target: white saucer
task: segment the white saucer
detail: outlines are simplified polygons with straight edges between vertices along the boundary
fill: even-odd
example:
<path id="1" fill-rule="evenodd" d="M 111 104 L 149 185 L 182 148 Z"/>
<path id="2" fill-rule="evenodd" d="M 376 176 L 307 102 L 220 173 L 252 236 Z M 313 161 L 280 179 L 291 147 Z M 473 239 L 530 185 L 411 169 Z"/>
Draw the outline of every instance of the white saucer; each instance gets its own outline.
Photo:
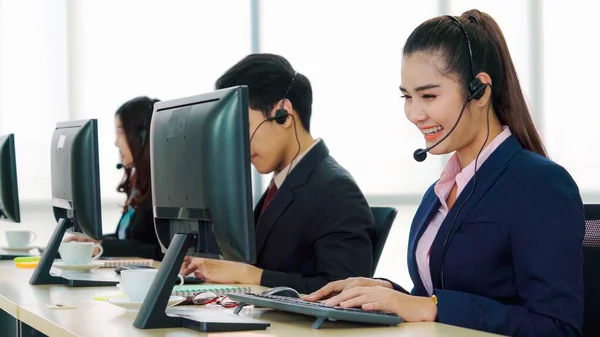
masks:
<path id="1" fill-rule="evenodd" d="M 39 248 L 35 246 L 30 244 L 30 245 L 23 247 L 14 247 L 4 246 L 0 247 L 0 250 L 8 251 L 27 252 L 33 249 Z"/>
<path id="2" fill-rule="evenodd" d="M 82 265 L 68 265 L 64 263 L 66 262 L 58 261 L 60 262 L 55 262 L 54 261 L 53 266 L 62 270 L 77 271 L 89 271 L 93 269 L 103 267 L 104 265 L 104 261 L 92 261 L 88 264 Z"/>
<path id="3" fill-rule="evenodd" d="M 144 302 L 131 302 L 127 296 L 121 297 L 114 297 L 106 299 L 107 302 L 119 307 L 124 308 L 128 310 L 139 310 Z M 168 307 L 174 306 L 186 300 L 186 298 L 179 296 L 170 296 L 167 306 Z"/>

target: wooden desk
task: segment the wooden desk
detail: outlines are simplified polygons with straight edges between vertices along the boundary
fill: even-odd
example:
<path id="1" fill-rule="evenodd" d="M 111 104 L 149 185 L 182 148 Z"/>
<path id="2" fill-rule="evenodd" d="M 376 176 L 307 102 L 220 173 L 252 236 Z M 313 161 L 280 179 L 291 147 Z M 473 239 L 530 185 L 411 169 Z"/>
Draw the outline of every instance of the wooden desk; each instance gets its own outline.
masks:
<path id="1" fill-rule="evenodd" d="M 54 303 L 68 302 L 77 303 L 88 301 L 99 294 L 104 294 L 110 292 L 117 292 L 118 288 L 114 286 L 110 287 L 70 287 L 59 285 L 49 285 L 33 286 L 28 283 L 34 269 L 23 269 L 15 267 L 13 261 L 0 261 L 0 309 L 17 318 L 17 308 L 22 305 L 27 304 Z M 116 277 L 113 269 L 105 269 L 101 268 L 94 271 L 87 276 L 96 275 L 105 279 Z"/>
<path id="2" fill-rule="evenodd" d="M 86 337 L 157 336 L 172 337 L 203 336 L 207 335 L 186 329 L 163 329 L 141 330 L 131 326 L 136 314 L 103 302 L 90 302 L 78 304 L 76 309 L 66 310 L 49 310 L 33 303 L 19 308 L 19 316 L 20 320 L 49 336 L 73 337 L 78 336 Z M 250 308 L 242 314 L 271 323 L 271 327 L 266 330 L 254 332 L 266 336 L 375 336 L 394 336 L 399 337 L 418 336 L 469 337 L 494 335 L 436 323 L 404 323 L 397 327 L 367 327 L 341 322 L 326 322 L 323 328 L 318 330 L 310 329 L 313 321 L 310 317 L 269 310 Z M 194 311 L 195 316 L 208 318 L 213 314 L 229 314 L 232 310 L 219 307 L 197 307 L 185 307 L 185 311 Z"/>
<path id="3" fill-rule="evenodd" d="M 16 268 L 12 261 L 0 261 L 0 308 L 22 322 L 49 336 L 81 337 L 161 336 L 170 337 L 201 336 L 205 335 L 186 328 L 140 330 L 132 326 L 137 312 L 130 312 L 105 302 L 94 301 L 93 298 L 100 295 L 118 291 L 117 287 L 72 288 L 60 285 L 48 286 L 31 286 L 28 282 L 33 270 Z M 271 328 L 255 332 L 267 336 L 351 336 L 439 336 L 448 337 L 455 336 L 468 337 L 493 335 L 471 330 L 435 323 L 404 323 L 396 327 L 367 327 L 344 322 L 326 322 L 322 329 L 316 330 L 311 329 L 314 318 L 265 309 L 250 308 L 243 309 L 242 314 L 253 318 L 271 323 Z M 220 306 L 180 306 L 169 310 L 186 313 L 209 320 L 211 315 L 232 314 L 232 309 L 225 309 Z M 76 309 L 49 310 L 40 305 L 49 303 L 72 304 Z M 95 273 L 114 273 L 113 269 L 97 269 Z"/>
<path id="4" fill-rule="evenodd" d="M 24 269 L 16 268 L 13 261 L 9 260 L 0 261 L 0 336 L 16 336 L 19 331 L 20 327 L 18 315 L 19 307 L 25 304 L 55 303 L 70 302 L 78 303 L 82 302 L 89 301 L 97 294 L 104 294 L 108 292 L 115 292 L 119 290 L 115 287 L 79 288 L 70 288 L 62 285 L 50 286 L 33 286 L 29 284 L 29 280 L 33 272 L 33 269 Z M 113 269 L 99 269 L 93 272 L 98 273 L 111 277 L 115 274 Z"/>
<path id="5" fill-rule="evenodd" d="M 199 336 L 196 332 L 184 328 L 172 329 L 164 329 L 142 330 L 136 328 L 132 325 L 137 313 L 128 311 L 105 302 L 92 301 L 76 304 L 76 309 L 54 310 L 47 309 L 38 304 L 28 304 L 19 308 L 19 320 L 48 336 L 72 337 L 76 336 L 103 337 L 130 337 L 153 336 L 178 337 Z"/>

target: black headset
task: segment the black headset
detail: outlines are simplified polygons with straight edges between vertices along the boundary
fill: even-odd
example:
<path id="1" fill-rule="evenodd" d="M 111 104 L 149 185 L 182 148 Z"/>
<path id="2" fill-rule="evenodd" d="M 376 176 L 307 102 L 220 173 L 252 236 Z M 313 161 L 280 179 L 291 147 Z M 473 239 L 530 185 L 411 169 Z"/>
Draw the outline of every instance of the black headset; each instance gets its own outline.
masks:
<path id="1" fill-rule="evenodd" d="M 134 162 L 142 156 L 147 138 L 150 121 L 151 121 L 153 113 L 153 107 L 154 103 L 161 101 L 157 99 L 151 99 L 150 102 L 150 114 L 148 114 L 144 117 L 144 121 L 140 130 L 139 133 L 140 140 L 141 140 L 140 153 L 135 159 L 134 157 Z M 117 169 L 121 169 L 125 167 L 122 163 L 118 163 L 116 166 Z"/>
<path id="2" fill-rule="evenodd" d="M 268 118 L 267 120 L 273 120 L 277 123 L 281 125 L 283 125 L 286 121 L 289 114 L 287 110 L 285 109 L 284 108 L 284 103 L 293 84 L 297 75 L 297 72 L 295 72 L 289 85 L 285 92 L 282 100 L 281 107 L 275 111 L 275 116 L 273 117 Z"/>
<path id="3" fill-rule="evenodd" d="M 152 118 L 147 117 L 144 119 L 144 123 L 139 133 L 139 134 L 141 141 L 141 147 L 143 150 L 143 146 L 144 147 L 148 130 L 148 119 Z"/>
<path id="4" fill-rule="evenodd" d="M 141 148 L 143 149 L 144 147 L 148 132 L 150 122 L 152 118 L 155 103 L 161 101 L 157 99 L 151 99 L 150 102 L 150 113 L 145 116 L 142 128 L 139 132 L 139 134 L 141 141 Z"/>
<path id="5" fill-rule="evenodd" d="M 454 21 L 462 31 L 465 37 L 467 43 L 469 55 L 470 66 L 473 79 L 469 82 L 469 91 L 470 95 L 467 97 L 467 101 L 470 101 L 474 99 L 477 100 L 481 98 L 485 92 L 487 85 L 482 83 L 479 78 L 477 78 L 474 70 L 472 49 L 470 40 L 467 32 L 462 24 L 459 19 L 453 16 L 447 15 L 447 17 Z M 472 16 L 470 16 L 471 21 L 477 23 L 476 19 Z"/>
<path id="6" fill-rule="evenodd" d="M 468 103 L 474 99 L 478 100 L 484 95 L 487 84 L 483 84 L 476 76 L 474 69 L 472 52 L 471 43 L 467 33 L 464 27 L 461 23 L 458 18 L 449 15 L 445 15 L 458 25 L 465 37 L 467 44 L 469 55 L 469 59 L 472 77 L 471 81 L 469 83 L 469 96 L 467 96 L 460 113 L 455 123 L 448 133 L 440 140 L 433 145 L 424 149 L 418 149 L 413 153 L 413 157 L 416 161 L 421 162 L 425 160 L 429 151 L 436 147 L 452 134 L 462 117 Z M 470 16 L 470 20 L 475 23 L 478 21 L 472 16 Z"/>
<path id="7" fill-rule="evenodd" d="M 289 114 L 288 113 L 286 109 L 281 108 L 276 110 L 275 115 L 274 117 L 270 117 L 265 120 L 268 121 L 274 121 L 278 124 L 283 125 L 286 121 Z"/>
<path id="8" fill-rule="evenodd" d="M 473 184 L 470 193 L 460 206 L 456 212 L 447 234 L 444 240 L 442 254 L 440 269 L 440 274 L 442 289 L 445 289 L 444 274 L 444 269 L 445 251 L 451 240 L 451 233 L 460 212 L 464 206 L 472 196 L 475 190 L 477 173 L 477 161 L 489 137 L 489 108 L 491 107 L 491 103 L 489 104 L 487 114 L 487 134 L 484 143 L 480 149 L 475 159 L 475 172 L 473 176 Z M 459 19 L 453 16 L 445 15 L 457 24 L 463 33 L 467 42 L 471 71 L 473 78 L 469 84 L 469 95 L 466 100 L 465 105 L 470 101 L 474 99 L 478 100 L 482 97 L 488 84 L 484 84 L 477 78 L 474 70 L 471 43 L 466 30 L 459 20 Z M 476 18 L 471 15 L 469 18 L 473 23 L 477 23 Z"/>
<path id="9" fill-rule="evenodd" d="M 259 128 L 265 123 L 271 121 L 275 121 L 277 124 L 282 125 L 286 122 L 287 119 L 290 115 L 284 107 L 284 103 L 297 75 L 297 72 L 295 72 L 293 77 L 283 96 L 282 101 L 280 108 L 275 111 L 275 116 L 267 118 L 260 123 L 257 127 L 252 134 L 250 138 L 250 142 L 251 142 Z M 292 114 L 292 118 L 294 118 L 294 122 L 296 121 Z"/>
<path id="10" fill-rule="evenodd" d="M 288 116 L 291 116 L 294 124 L 294 130 L 296 141 L 298 146 L 298 150 L 295 155 L 291 162 L 286 176 L 289 175 L 292 167 L 291 163 L 297 158 L 300 152 L 301 147 L 296 125 L 296 118 L 291 114 L 284 108 L 284 103 L 291 88 L 298 74 L 299 73 L 295 72 L 283 96 L 280 108 L 275 111 L 275 116 L 267 118 L 260 123 L 257 127 L 252 134 L 250 138 L 250 143 L 251 143 L 256 133 L 261 126 L 265 123 L 269 121 L 275 121 L 277 124 L 282 125 L 286 122 Z"/>

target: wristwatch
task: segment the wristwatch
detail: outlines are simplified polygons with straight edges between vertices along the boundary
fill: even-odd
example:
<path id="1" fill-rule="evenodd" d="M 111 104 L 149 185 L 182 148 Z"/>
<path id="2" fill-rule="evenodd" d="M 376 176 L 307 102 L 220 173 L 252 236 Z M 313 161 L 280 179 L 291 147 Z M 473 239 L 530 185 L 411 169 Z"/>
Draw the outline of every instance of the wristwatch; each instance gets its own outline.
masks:
<path id="1" fill-rule="evenodd" d="M 435 304 L 437 308 L 438 305 L 438 299 L 436 295 L 434 293 L 431 297 L 432 300 Z M 438 322 L 439 320 L 439 311 L 437 311 L 434 321 L 434 322 Z"/>

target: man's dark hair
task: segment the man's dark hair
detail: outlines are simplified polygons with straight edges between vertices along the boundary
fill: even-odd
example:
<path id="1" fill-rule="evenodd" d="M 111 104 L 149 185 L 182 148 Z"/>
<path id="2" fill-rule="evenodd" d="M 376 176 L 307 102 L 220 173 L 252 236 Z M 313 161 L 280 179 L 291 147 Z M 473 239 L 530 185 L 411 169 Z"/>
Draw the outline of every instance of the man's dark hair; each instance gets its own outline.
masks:
<path id="1" fill-rule="evenodd" d="M 231 68 L 216 81 L 215 88 L 219 89 L 242 85 L 248 86 L 249 92 L 249 104 L 251 108 L 262 111 L 267 118 L 277 102 L 284 98 L 286 90 L 290 87 L 286 97 L 292 104 L 299 117 L 301 123 L 305 130 L 310 131 L 310 120 L 312 112 L 312 90 L 310 82 L 304 75 L 296 72 L 288 61 L 283 57 L 278 55 L 262 53 L 263 54 L 251 54 L 247 56 Z M 293 83 L 294 74 L 296 74 Z"/>

